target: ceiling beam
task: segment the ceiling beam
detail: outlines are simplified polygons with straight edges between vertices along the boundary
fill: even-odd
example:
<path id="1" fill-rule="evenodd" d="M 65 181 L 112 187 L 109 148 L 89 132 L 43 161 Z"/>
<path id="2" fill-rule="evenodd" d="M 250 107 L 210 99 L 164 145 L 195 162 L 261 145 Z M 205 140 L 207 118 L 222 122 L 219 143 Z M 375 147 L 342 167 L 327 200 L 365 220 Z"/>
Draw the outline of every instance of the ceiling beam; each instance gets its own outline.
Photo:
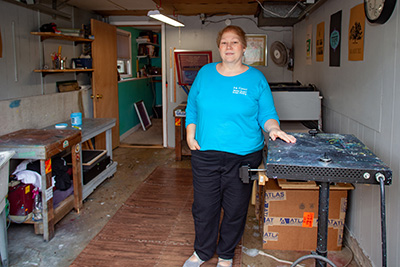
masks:
<path id="1" fill-rule="evenodd" d="M 257 9 L 258 3 L 253 0 L 231 0 L 227 2 L 223 1 L 207 0 L 198 1 L 184 0 L 152 0 L 159 8 L 160 12 L 166 15 L 175 15 L 196 16 L 201 14 L 214 15 L 255 15 Z"/>
<path id="2" fill-rule="evenodd" d="M 93 10 L 95 13 L 105 17 L 112 16 L 147 16 L 147 14 L 149 10 Z"/>
<path id="3" fill-rule="evenodd" d="M 20 6 L 33 10 L 42 12 L 49 15 L 54 15 L 66 20 L 70 21 L 71 19 L 71 15 L 68 14 L 57 10 L 47 6 L 41 4 L 35 3 L 37 4 L 25 4 L 21 2 L 14 0 L 5 0 L 3 1 L 7 2 Z"/>

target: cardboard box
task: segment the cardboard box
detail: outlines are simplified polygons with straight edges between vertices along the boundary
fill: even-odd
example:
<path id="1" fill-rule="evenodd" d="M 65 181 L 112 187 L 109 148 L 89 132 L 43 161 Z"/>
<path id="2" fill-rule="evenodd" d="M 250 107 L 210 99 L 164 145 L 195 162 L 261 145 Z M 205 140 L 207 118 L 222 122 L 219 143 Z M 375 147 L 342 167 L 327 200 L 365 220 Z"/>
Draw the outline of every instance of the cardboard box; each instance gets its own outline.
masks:
<path id="1" fill-rule="evenodd" d="M 80 89 L 79 86 L 78 82 L 75 80 L 71 81 L 64 81 L 56 82 L 56 86 L 57 86 L 59 92 L 64 92 L 75 91 Z"/>
<path id="2" fill-rule="evenodd" d="M 258 214 L 260 221 L 263 238 L 263 249 L 282 250 L 315 251 L 317 246 L 317 224 L 318 214 L 319 192 L 318 187 L 315 182 L 311 181 L 307 182 L 295 182 L 278 179 L 279 180 L 270 179 L 264 187 L 260 187 L 256 199 L 256 210 L 259 209 Z M 334 251 L 341 250 L 343 233 L 347 204 L 347 191 L 355 188 L 350 184 L 340 184 L 330 187 L 329 212 L 328 239 L 328 251 Z"/>

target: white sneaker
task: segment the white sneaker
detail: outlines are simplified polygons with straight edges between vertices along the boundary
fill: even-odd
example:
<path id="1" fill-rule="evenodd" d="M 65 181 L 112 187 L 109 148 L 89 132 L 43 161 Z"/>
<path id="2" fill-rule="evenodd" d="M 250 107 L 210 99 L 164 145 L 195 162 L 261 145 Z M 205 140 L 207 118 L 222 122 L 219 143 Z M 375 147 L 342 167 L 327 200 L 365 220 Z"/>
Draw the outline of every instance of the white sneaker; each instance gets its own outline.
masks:
<path id="1" fill-rule="evenodd" d="M 203 265 L 204 261 L 200 259 L 196 252 L 194 252 L 192 256 L 188 259 L 186 261 L 183 266 L 184 267 L 199 267 L 202 263 Z"/>
<path id="2" fill-rule="evenodd" d="M 217 267 L 232 267 L 233 260 L 231 259 L 226 259 L 218 258 L 218 263 Z"/>

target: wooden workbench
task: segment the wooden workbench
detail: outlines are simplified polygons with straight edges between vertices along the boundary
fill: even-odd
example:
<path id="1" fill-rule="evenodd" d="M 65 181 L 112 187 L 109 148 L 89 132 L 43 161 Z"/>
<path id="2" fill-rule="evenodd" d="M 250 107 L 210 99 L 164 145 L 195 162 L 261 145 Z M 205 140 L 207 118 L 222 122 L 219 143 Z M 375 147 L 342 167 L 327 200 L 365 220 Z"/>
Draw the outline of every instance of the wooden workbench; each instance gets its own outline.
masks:
<path id="1" fill-rule="evenodd" d="M 54 235 L 54 225 L 62 218 L 74 208 L 78 214 L 82 206 L 81 162 L 80 160 L 81 140 L 81 132 L 76 130 L 40 129 L 24 129 L 15 132 L 0 136 L 0 151 L 15 151 L 14 159 L 29 159 L 40 160 L 40 167 L 42 190 L 42 196 L 43 218 L 42 222 L 30 222 L 35 224 L 35 232 L 42 231 L 44 240 L 49 241 Z M 53 194 L 52 177 L 51 158 L 67 149 L 71 149 L 72 157 L 74 195 L 67 198 L 55 209 L 53 207 Z"/>
<path id="2" fill-rule="evenodd" d="M 116 118 L 83 118 L 81 127 L 80 125 L 82 136 L 82 143 L 91 139 L 95 137 L 100 134 L 105 133 L 106 137 L 106 144 L 107 156 L 109 156 L 111 160 L 111 164 L 103 171 L 87 184 L 83 184 L 83 178 L 81 179 L 82 187 L 82 200 L 86 199 L 103 181 L 109 177 L 113 176 L 116 172 L 118 163 L 113 161 L 112 148 L 112 129 L 116 124 Z M 71 130 L 80 131 L 71 126 L 71 119 L 62 123 L 68 124 L 65 130 Z M 55 129 L 55 124 L 47 127 L 44 129 Z M 83 170 L 80 172 L 83 173 Z"/>

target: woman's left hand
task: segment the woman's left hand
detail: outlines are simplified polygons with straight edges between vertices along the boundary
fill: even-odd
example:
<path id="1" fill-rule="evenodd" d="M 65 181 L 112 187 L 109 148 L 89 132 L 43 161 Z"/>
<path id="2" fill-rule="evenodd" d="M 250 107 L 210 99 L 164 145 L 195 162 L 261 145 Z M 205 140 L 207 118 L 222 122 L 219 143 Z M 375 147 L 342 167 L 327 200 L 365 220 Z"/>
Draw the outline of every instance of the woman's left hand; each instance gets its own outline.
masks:
<path id="1" fill-rule="evenodd" d="M 294 143 L 296 142 L 296 138 L 294 136 L 290 135 L 283 131 L 279 129 L 275 128 L 271 130 L 270 129 L 269 134 L 270 138 L 274 141 L 277 139 L 275 138 L 279 138 L 283 140 L 288 143 Z"/>

